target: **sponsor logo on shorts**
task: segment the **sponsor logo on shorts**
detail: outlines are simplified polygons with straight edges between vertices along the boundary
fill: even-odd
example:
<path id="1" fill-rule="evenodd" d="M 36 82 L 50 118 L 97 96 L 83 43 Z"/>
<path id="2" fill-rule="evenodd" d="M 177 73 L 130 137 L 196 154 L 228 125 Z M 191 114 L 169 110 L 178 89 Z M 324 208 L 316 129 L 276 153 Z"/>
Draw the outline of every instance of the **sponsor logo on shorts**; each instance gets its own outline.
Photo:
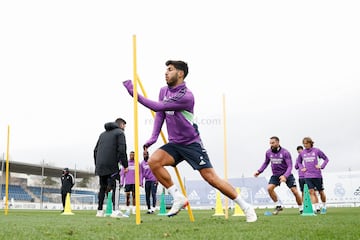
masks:
<path id="1" fill-rule="evenodd" d="M 203 160 L 203 156 L 200 156 L 200 160 L 199 165 L 204 165 L 207 163 Z"/>

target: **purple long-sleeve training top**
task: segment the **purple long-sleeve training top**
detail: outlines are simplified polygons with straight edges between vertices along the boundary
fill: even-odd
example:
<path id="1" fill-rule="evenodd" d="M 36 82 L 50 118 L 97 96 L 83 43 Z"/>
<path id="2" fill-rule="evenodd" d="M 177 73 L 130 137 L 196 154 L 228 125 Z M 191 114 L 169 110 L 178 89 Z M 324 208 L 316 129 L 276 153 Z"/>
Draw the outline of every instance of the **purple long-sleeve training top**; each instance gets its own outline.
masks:
<path id="1" fill-rule="evenodd" d="M 304 149 L 299 155 L 297 159 L 297 163 L 300 169 L 306 168 L 306 170 L 304 173 L 304 177 L 307 178 L 322 178 L 321 169 L 325 168 L 325 167 L 329 161 L 327 157 L 320 149 L 316 148 L 311 148 L 309 149 Z M 323 163 L 321 164 L 320 169 L 316 168 L 317 167 L 315 166 L 319 164 L 319 159 L 323 159 Z"/>
<path id="2" fill-rule="evenodd" d="M 138 94 L 138 102 L 139 102 L 146 107 L 156 112 L 156 115 L 152 134 L 150 138 L 146 143 L 147 146 L 150 146 L 157 141 L 162 126 L 165 119 L 168 133 L 168 140 L 170 143 L 174 143 L 187 145 L 196 142 L 201 142 L 199 134 L 190 121 L 186 119 L 182 111 L 186 111 L 192 113 L 194 112 L 194 97 L 191 91 L 186 86 L 185 82 L 175 87 L 171 88 L 167 86 L 161 88 L 159 94 L 158 102 L 150 100 Z M 123 83 L 132 97 L 133 95 L 133 85 L 130 79 Z"/>
<path id="3" fill-rule="evenodd" d="M 273 175 L 279 176 L 283 175 L 287 178 L 291 173 L 292 167 L 292 161 L 290 153 L 286 150 L 286 149 L 282 148 L 276 153 L 272 152 L 271 148 L 266 152 L 265 156 L 265 160 L 264 162 L 258 171 L 260 173 L 262 173 L 271 162 L 271 166 Z"/>
<path id="4" fill-rule="evenodd" d="M 125 173 L 124 168 L 121 169 L 120 174 L 121 180 L 120 178 L 120 183 L 121 185 L 126 184 L 135 184 L 135 161 L 130 159 L 129 158 L 128 165 L 128 172 Z M 141 171 L 139 171 L 140 186 L 141 185 L 143 185 Z"/>
<path id="5" fill-rule="evenodd" d="M 154 175 L 151 170 L 149 165 L 148 165 L 147 161 L 143 160 L 140 165 L 141 175 L 142 173 L 142 178 L 146 181 L 157 181 L 156 177 Z"/>
<path id="6" fill-rule="evenodd" d="M 299 165 L 297 161 L 296 160 L 294 168 L 298 171 L 298 175 L 299 179 L 303 179 L 305 176 L 304 172 L 300 170 L 302 169 L 299 168 Z"/>

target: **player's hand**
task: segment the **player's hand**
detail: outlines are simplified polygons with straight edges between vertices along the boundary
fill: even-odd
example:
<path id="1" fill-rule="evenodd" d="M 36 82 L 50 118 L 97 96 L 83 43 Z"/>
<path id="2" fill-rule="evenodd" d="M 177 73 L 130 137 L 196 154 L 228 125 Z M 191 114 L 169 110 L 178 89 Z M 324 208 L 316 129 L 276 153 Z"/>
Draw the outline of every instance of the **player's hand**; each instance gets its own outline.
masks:
<path id="1" fill-rule="evenodd" d="M 301 170 L 302 172 L 306 172 L 307 169 L 306 168 L 302 168 Z"/>
<path id="2" fill-rule="evenodd" d="M 127 80 L 123 82 L 123 84 L 127 90 L 130 95 L 133 96 L 133 84 L 131 80 Z"/>
<path id="3" fill-rule="evenodd" d="M 284 175 L 281 175 L 279 178 L 280 182 L 286 182 L 287 179 L 286 178 Z"/>
<path id="4" fill-rule="evenodd" d="M 258 177 L 260 174 L 257 170 L 254 174 L 254 177 Z"/>
<path id="5" fill-rule="evenodd" d="M 127 173 L 128 172 L 128 168 L 125 168 L 124 171 L 124 173 Z"/>
<path id="6" fill-rule="evenodd" d="M 317 169 L 321 169 L 321 166 L 319 164 L 315 166 Z"/>

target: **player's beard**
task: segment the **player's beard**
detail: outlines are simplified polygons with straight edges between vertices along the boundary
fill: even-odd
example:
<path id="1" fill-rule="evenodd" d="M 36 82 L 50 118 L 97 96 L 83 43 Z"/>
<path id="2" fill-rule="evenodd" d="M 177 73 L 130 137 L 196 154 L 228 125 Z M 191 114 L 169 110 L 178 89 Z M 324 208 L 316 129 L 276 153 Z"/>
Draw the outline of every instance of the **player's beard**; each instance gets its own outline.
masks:
<path id="1" fill-rule="evenodd" d="M 169 87 L 173 87 L 177 85 L 178 79 L 178 74 L 176 73 L 175 75 L 170 78 L 167 82 L 167 84 Z"/>
<path id="2" fill-rule="evenodd" d="M 271 146 L 271 151 L 274 153 L 276 153 L 280 151 L 281 147 L 280 146 L 274 147 L 276 146 L 272 147 Z"/>

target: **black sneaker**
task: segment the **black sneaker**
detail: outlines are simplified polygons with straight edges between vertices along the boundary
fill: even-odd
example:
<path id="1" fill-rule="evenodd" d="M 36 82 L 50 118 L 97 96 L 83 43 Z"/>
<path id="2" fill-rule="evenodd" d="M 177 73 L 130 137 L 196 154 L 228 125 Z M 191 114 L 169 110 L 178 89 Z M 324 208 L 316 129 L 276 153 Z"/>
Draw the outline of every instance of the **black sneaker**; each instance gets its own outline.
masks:
<path id="1" fill-rule="evenodd" d="M 299 210 L 299 213 L 300 215 L 303 214 L 303 210 Z"/>
<path id="2" fill-rule="evenodd" d="M 278 215 L 279 212 L 283 210 L 283 207 L 281 206 L 276 206 L 275 211 L 274 209 L 273 215 Z"/>
<path id="3" fill-rule="evenodd" d="M 320 214 L 321 210 L 320 212 L 320 209 L 317 209 L 316 212 L 316 214 Z"/>

